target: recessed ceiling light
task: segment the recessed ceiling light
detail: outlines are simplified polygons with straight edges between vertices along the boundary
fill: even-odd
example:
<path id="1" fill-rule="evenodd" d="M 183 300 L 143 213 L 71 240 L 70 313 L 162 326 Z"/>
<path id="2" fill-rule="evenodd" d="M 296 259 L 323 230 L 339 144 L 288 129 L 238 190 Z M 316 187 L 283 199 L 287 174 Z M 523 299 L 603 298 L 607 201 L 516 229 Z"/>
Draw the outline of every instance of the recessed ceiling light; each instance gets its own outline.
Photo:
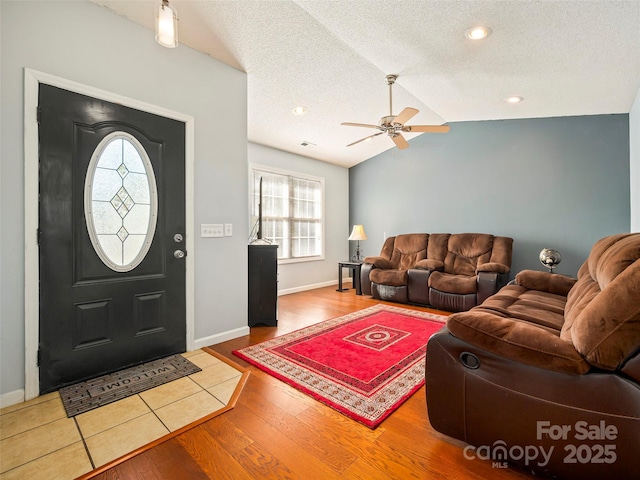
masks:
<path id="1" fill-rule="evenodd" d="M 518 103 L 523 101 L 524 100 L 523 97 L 519 96 L 511 96 L 505 99 L 509 103 Z"/>
<path id="2" fill-rule="evenodd" d="M 469 29 L 465 32 L 466 37 L 473 40 L 479 40 L 483 39 L 487 37 L 491 34 L 492 30 L 488 27 L 482 26 L 477 26 Z"/>
<path id="3" fill-rule="evenodd" d="M 298 106 L 293 109 L 292 112 L 295 115 L 302 115 L 306 113 L 307 109 L 306 107 L 302 106 Z"/>

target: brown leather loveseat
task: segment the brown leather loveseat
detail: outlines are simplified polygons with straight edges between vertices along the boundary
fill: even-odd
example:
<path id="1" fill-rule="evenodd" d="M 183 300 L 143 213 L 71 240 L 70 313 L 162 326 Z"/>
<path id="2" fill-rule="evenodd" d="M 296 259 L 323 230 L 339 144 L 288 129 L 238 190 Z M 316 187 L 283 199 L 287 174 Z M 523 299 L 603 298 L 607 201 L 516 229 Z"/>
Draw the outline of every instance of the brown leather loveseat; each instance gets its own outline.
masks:
<path id="1" fill-rule="evenodd" d="M 607 236 L 594 245 L 588 258 L 578 271 L 577 279 L 545 272 L 526 270 L 518 274 L 513 285 L 507 285 L 480 306 L 449 316 L 446 327 L 431 338 L 427 346 L 426 383 L 428 416 L 433 428 L 440 432 L 469 443 L 460 454 L 469 459 L 486 459 L 498 467 L 511 463 L 539 473 L 573 479 L 635 478 L 640 470 L 640 233 Z"/>
<path id="2" fill-rule="evenodd" d="M 387 237 L 379 256 L 367 256 L 361 269 L 361 282 L 363 293 L 381 300 L 432 306 L 436 308 L 451 311 L 463 311 L 481 303 L 507 282 L 511 263 L 513 239 L 505 237 L 473 233 L 451 234 L 436 234 L 417 233 Z"/>

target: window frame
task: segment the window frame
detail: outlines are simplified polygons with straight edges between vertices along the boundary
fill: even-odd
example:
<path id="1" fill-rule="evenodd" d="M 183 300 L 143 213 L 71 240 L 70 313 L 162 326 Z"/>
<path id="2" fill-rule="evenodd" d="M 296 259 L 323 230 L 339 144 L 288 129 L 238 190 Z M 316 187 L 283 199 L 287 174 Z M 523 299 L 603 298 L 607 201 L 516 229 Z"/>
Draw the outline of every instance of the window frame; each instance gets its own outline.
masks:
<path id="1" fill-rule="evenodd" d="M 155 236 L 157 222 L 159 201 L 155 173 L 148 154 L 143 145 L 132 135 L 123 131 L 116 131 L 103 138 L 93 152 L 85 177 L 83 198 L 85 221 L 91 243 L 97 255 L 106 266 L 116 272 L 130 272 L 142 263 L 150 249 Z M 147 223 L 145 237 L 135 257 L 127 263 L 115 261 L 105 247 L 100 237 L 105 233 L 99 234 L 96 227 L 94 189 L 96 185 L 96 173 L 102 159 L 105 151 L 113 142 L 120 140 L 129 143 L 136 151 L 144 168 L 146 177 L 147 187 L 149 191 L 149 216 Z M 125 216 L 120 215 L 121 228 L 124 228 Z M 122 188 L 124 188 L 125 177 L 121 176 Z M 123 251 L 125 242 L 120 239 Z M 124 165 L 124 156 L 120 159 Z M 138 174 L 142 172 L 130 172 Z"/>
<path id="2" fill-rule="evenodd" d="M 252 211 L 253 205 L 254 189 L 253 177 L 255 170 L 271 174 L 292 177 L 296 179 L 307 181 L 319 182 L 321 190 L 321 199 L 320 203 L 321 211 L 320 221 L 321 227 L 320 241 L 321 243 L 320 254 L 316 255 L 301 257 L 278 258 L 278 264 L 288 264 L 321 261 L 325 260 L 325 246 L 326 242 L 325 238 L 326 222 L 325 193 L 325 178 L 295 171 L 259 164 L 249 163 L 248 180 L 248 214 L 250 221 L 249 230 L 251 235 L 253 235 L 257 217 Z M 289 220 L 295 217 L 289 216 Z"/>

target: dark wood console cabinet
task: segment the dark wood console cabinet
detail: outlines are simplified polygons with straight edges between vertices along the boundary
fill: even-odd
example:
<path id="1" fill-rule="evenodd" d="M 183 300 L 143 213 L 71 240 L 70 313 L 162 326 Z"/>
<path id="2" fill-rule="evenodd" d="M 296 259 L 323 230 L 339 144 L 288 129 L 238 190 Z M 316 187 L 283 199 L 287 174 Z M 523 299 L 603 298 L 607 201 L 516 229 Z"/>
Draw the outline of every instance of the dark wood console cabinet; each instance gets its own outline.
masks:
<path id="1" fill-rule="evenodd" d="M 277 327 L 277 245 L 267 245 L 253 244 L 248 246 L 248 323 L 250 327 L 260 324 Z"/>

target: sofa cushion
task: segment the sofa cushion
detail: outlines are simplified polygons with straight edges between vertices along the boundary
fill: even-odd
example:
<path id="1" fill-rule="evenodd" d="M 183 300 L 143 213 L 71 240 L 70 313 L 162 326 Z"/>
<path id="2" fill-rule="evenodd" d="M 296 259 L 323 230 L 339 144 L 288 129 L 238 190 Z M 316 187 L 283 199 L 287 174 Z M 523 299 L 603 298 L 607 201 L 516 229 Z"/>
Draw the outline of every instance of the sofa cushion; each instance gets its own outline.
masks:
<path id="1" fill-rule="evenodd" d="M 376 268 L 370 272 L 370 277 L 371 281 L 377 284 L 383 285 L 398 286 L 407 285 L 407 270 L 393 269 L 388 269 L 388 270 Z"/>
<path id="2" fill-rule="evenodd" d="M 364 258 L 364 263 L 368 263 L 373 264 L 377 259 L 381 259 L 390 260 L 393 252 L 393 248 L 395 241 L 395 236 L 386 238 L 382 248 L 379 256 L 368 256 Z"/>
<path id="3" fill-rule="evenodd" d="M 413 268 L 417 269 L 426 270 L 434 270 L 443 271 L 444 267 L 444 263 L 441 261 L 427 258 L 419 261 L 415 264 Z"/>
<path id="4" fill-rule="evenodd" d="M 511 317 L 519 321 L 525 321 L 539 326 L 559 336 L 564 322 L 564 309 L 566 302 L 566 297 L 559 295 L 533 290 L 517 285 L 509 285 L 504 287 L 494 295 L 484 301 L 480 308 L 505 317 Z"/>
<path id="5" fill-rule="evenodd" d="M 466 233 L 462 234 L 454 234 L 449 237 L 448 246 L 448 252 L 444 261 L 446 273 L 471 276 L 476 275 L 476 269 L 479 264 L 490 262 L 493 243 L 493 236 L 488 234 L 477 234 Z"/>
<path id="6" fill-rule="evenodd" d="M 405 270 L 413 267 L 419 261 L 426 258 L 427 252 L 427 246 L 429 238 L 429 234 L 405 234 L 396 236 L 392 255 L 390 261 L 397 268 Z"/>
<path id="7" fill-rule="evenodd" d="M 438 233 L 434 234 L 430 234 L 429 240 L 427 248 L 427 258 L 435 261 L 443 262 L 443 265 L 448 252 L 448 244 L 451 234 L 445 233 Z"/>
<path id="8" fill-rule="evenodd" d="M 457 275 L 448 274 L 437 271 L 433 271 L 429 277 L 428 287 L 444 292 L 456 294 L 472 294 L 477 292 L 477 279 L 475 276 Z"/>
<path id="9" fill-rule="evenodd" d="M 615 370 L 621 367 L 629 356 L 637 349 L 640 342 L 640 233 L 633 234 L 621 234 L 603 238 L 594 245 L 588 258 L 578 272 L 578 280 L 567 296 L 565 319 L 561 334 L 561 338 L 572 343 L 590 364 L 606 370 Z"/>

